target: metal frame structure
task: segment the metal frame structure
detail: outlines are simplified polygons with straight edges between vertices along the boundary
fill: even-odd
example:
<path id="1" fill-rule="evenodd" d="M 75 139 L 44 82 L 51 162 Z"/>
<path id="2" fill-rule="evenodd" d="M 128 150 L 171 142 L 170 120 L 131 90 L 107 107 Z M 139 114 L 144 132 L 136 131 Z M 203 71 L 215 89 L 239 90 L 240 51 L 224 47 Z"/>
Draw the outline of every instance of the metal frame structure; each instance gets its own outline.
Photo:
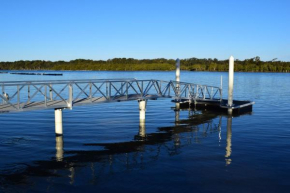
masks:
<path id="1" fill-rule="evenodd" d="M 125 79 L 89 79 L 87 80 L 60 80 L 38 81 L 12 81 L 0 82 L 1 93 L 0 94 L 0 99 L 2 99 L 2 104 L 0 104 L 0 113 L 15 112 L 51 108 L 67 108 L 72 109 L 73 106 L 88 105 L 88 104 L 108 102 L 118 102 L 132 100 L 144 100 L 162 98 L 173 98 L 176 102 L 184 100 L 194 101 L 198 100 L 205 101 L 222 101 L 222 89 L 218 87 L 175 81 L 149 80 Z"/>

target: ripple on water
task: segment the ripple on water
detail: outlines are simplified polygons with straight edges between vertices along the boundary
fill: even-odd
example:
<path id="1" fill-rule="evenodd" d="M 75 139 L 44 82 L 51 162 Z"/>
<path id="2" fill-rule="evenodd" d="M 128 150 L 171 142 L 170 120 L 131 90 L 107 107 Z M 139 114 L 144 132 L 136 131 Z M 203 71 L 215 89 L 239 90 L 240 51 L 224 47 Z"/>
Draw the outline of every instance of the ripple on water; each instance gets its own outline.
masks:
<path id="1" fill-rule="evenodd" d="M 0 150 L 1 154 L 0 165 L 0 183 L 12 188 L 12 192 L 55 191 L 71 192 L 95 190 L 105 191 L 124 191 L 137 190 L 142 192 L 149 191 L 188 192 L 194 190 L 202 192 L 207 191 L 223 191 L 232 190 L 236 192 L 270 192 L 274 190 L 278 192 L 287 192 L 282 188 L 289 186 L 289 175 L 290 121 L 289 116 L 290 78 L 289 74 L 263 73 L 235 73 L 235 83 L 234 98 L 244 100 L 248 99 L 256 101 L 252 115 L 246 115 L 232 118 L 232 125 L 228 125 L 228 117 L 215 115 L 206 112 L 180 111 L 180 122 L 175 122 L 174 104 L 169 100 L 148 101 L 145 126 L 139 125 L 139 116 L 138 103 L 134 101 L 77 107 L 63 112 L 63 118 L 64 134 L 63 138 L 56 138 L 54 132 L 54 110 L 44 110 L 21 113 L 1 114 L 0 119 Z M 79 79 L 84 78 L 117 78 L 126 77 L 142 79 L 160 79 L 169 80 L 174 78 L 174 72 L 64 72 L 63 78 Z M 194 82 L 219 86 L 220 75 L 227 81 L 226 73 L 192 72 L 182 72 L 181 81 Z M 10 77 L 5 75 L 5 80 L 13 80 L 21 77 L 14 75 Z M 142 129 L 146 129 L 146 135 L 142 137 Z M 228 93 L 224 91 L 224 98 Z"/>

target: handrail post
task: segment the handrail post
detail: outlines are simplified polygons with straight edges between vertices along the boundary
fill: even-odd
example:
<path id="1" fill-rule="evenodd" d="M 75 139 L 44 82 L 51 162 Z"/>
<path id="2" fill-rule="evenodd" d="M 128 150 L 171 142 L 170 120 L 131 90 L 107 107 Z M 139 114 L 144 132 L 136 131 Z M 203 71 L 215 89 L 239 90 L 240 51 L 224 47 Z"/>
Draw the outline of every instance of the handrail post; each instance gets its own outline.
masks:
<path id="1" fill-rule="evenodd" d="M 110 101 L 111 99 L 111 82 L 109 82 L 109 97 L 108 95 Z"/>
<path id="2" fill-rule="evenodd" d="M 2 85 L 2 92 L 3 96 L 5 92 L 5 88 L 3 83 Z M 5 102 L 3 98 L 2 100 L 2 104 L 5 104 Z"/>
<path id="3" fill-rule="evenodd" d="M 163 96 L 162 89 L 162 80 L 158 81 L 160 82 L 160 90 L 161 96 Z"/>
<path id="4" fill-rule="evenodd" d="M 126 81 L 126 99 L 128 99 L 128 87 L 129 89 L 128 85 L 128 81 Z"/>
<path id="5" fill-rule="evenodd" d="M 90 93 L 89 98 L 90 96 L 90 100 L 92 100 L 92 83 L 90 81 L 89 85 L 90 83 Z"/>
<path id="6" fill-rule="evenodd" d="M 142 97 L 141 95 L 142 99 L 144 95 L 144 89 L 143 91 L 144 87 L 144 81 L 142 79 L 141 84 L 141 89 Z"/>
<path id="7" fill-rule="evenodd" d="M 106 95 L 107 99 L 109 99 L 108 96 L 108 92 L 109 94 L 108 90 L 109 90 L 108 86 L 109 82 L 106 81 Z"/>
<path id="8" fill-rule="evenodd" d="M 47 85 L 45 85 L 45 96 L 44 94 L 45 100 L 45 107 L 47 107 Z"/>
<path id="9" fill-rule="evenodd" d="M 196 92 L 196 98 L 199 98 L 199 85 L 196 85 L 196 89 L 197 87 Z"/>
<path id="10" fill-rule="evenodd" d="M 50 93 L 50 99 L 52 102 L 53 98 L 52 87 L 52 84 L 49 85 L 50 89 L 49 91 Z"/>
<path id="11" fill-rule="evenodd" d="M 28 102 L 30 102 L 30 85 L 28 85 Z"/>
<path id="12" fill-rule="evenodd" d="M 124 86 L 123 81 L 120 82 L 121 86 L 121 95 L 124 95 L 124 91 L 123 86 Z"/>
<path id="13" fill-rule="evenodd" d="M 17 97 L 18 111 L 20 108 L 20 92 L 19 85 L 17 85 Z"/>
<path id="14" fill-rule="evenodd" d="M 72 109 L 73 103 L 73 87 L 72 83 L 69 83 L 69 95 L 68 106 L 71 110 Z"/>

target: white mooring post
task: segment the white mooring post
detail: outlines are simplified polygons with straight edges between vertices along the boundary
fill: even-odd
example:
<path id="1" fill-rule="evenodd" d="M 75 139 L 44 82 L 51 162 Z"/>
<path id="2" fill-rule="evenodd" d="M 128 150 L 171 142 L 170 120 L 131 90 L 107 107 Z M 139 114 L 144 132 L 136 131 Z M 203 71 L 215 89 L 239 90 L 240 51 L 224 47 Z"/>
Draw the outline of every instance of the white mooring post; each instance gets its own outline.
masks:
<path id="1" fill-rule="evenodd" d="M 233 105 L 233 92 L 234 76 L 234 58 L 232 55 L 229 59 L 229 78 L 228 95 L 228 107 L 231 107 L 228 110 L 228 114 L 232 114 L 232 108 L 231 108 Z"/>
<path id="2" fill-rule="evenodd" d="M 176 81 L 180 81 L 180 61 L 177 57 L 176 62 Z"/>
<path id="3" fill-rule="evenodd" d="M 145 118 L 146 108 L 147 100 L 140 100 L 138 101 L 139 103 L 139 110 L 140 118 L 140 122 L 145 122 Z"/>
<path id="4" fill-rule="evenodd" d="M 62 118 L 62 109 L 55 109 L 55 132 L 57 136 L 59 136 L 63 135 L 63 131 Z"/>
<path id="5" fill-rule="evenodd" d="M 179 94 L 180 90 L 180 84 L 179 86 L 180 77 L 180 61 L 177 57 L 176 62 L 176 83 L 177 81 L 176 86 L 178 96 L 180 93 Z M 175 103 L 176 107 L 176 109 L 174 110 L 179 111 L 180 107 L 180 103 L 179 102 Z"/>
<path id="6" fill-rule="evenodd" d="M 176 85 L 177 93 L 179 96 L 180 88 L 179 82 L 180 80 L 180 61 L 177 57 L 176 62 L 176 83 L 177 81 Z"/>

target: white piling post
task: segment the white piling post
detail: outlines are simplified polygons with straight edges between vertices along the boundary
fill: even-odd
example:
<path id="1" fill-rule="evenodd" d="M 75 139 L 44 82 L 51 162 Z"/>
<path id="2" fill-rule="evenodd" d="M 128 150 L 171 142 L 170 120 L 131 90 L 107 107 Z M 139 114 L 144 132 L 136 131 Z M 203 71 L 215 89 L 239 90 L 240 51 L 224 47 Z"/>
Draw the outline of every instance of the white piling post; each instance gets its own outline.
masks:
<path id="1" fill-rule="evenodd" d="M 62 118 L 62 109 L 55 109 L 55 132 L 57 136 L 63 135 L 63 131 Z"/>
<path id="2" fill-rule="evenodd" d="M 139 110 L 140 118 L 140 122 L 145 122 L 145 118 L 146 108 L 147 101 L 145 100 L 141 100 L 137 101 L 139 102 Z"/>
<path id="3" fill-rule="evenodd" d="M 176 62 L 176 81 L 180 81 L 180 61 L 177 57 Z"/>
<path id="4" fill-rule="evenodd" d="M 176 80 L 177 84 L 176 82 L 176 88 L 178 93 L 177 93 L 179 96 L 180 87 L 179 83 L 180 79 L 180 61 L 177 57 L 176 62 Z"/>
<path id="5" fill-rule="evenodd" d="M 228 95 L 228 107 L 231 107 L 228 109 L 228 113 L 230 114 L 232 113 L 232 109 L 231 108 L 233 105 L 233 92 L 234 76 L 234 58 L 232 55 L 229 59 L 229 78 Z"/>

